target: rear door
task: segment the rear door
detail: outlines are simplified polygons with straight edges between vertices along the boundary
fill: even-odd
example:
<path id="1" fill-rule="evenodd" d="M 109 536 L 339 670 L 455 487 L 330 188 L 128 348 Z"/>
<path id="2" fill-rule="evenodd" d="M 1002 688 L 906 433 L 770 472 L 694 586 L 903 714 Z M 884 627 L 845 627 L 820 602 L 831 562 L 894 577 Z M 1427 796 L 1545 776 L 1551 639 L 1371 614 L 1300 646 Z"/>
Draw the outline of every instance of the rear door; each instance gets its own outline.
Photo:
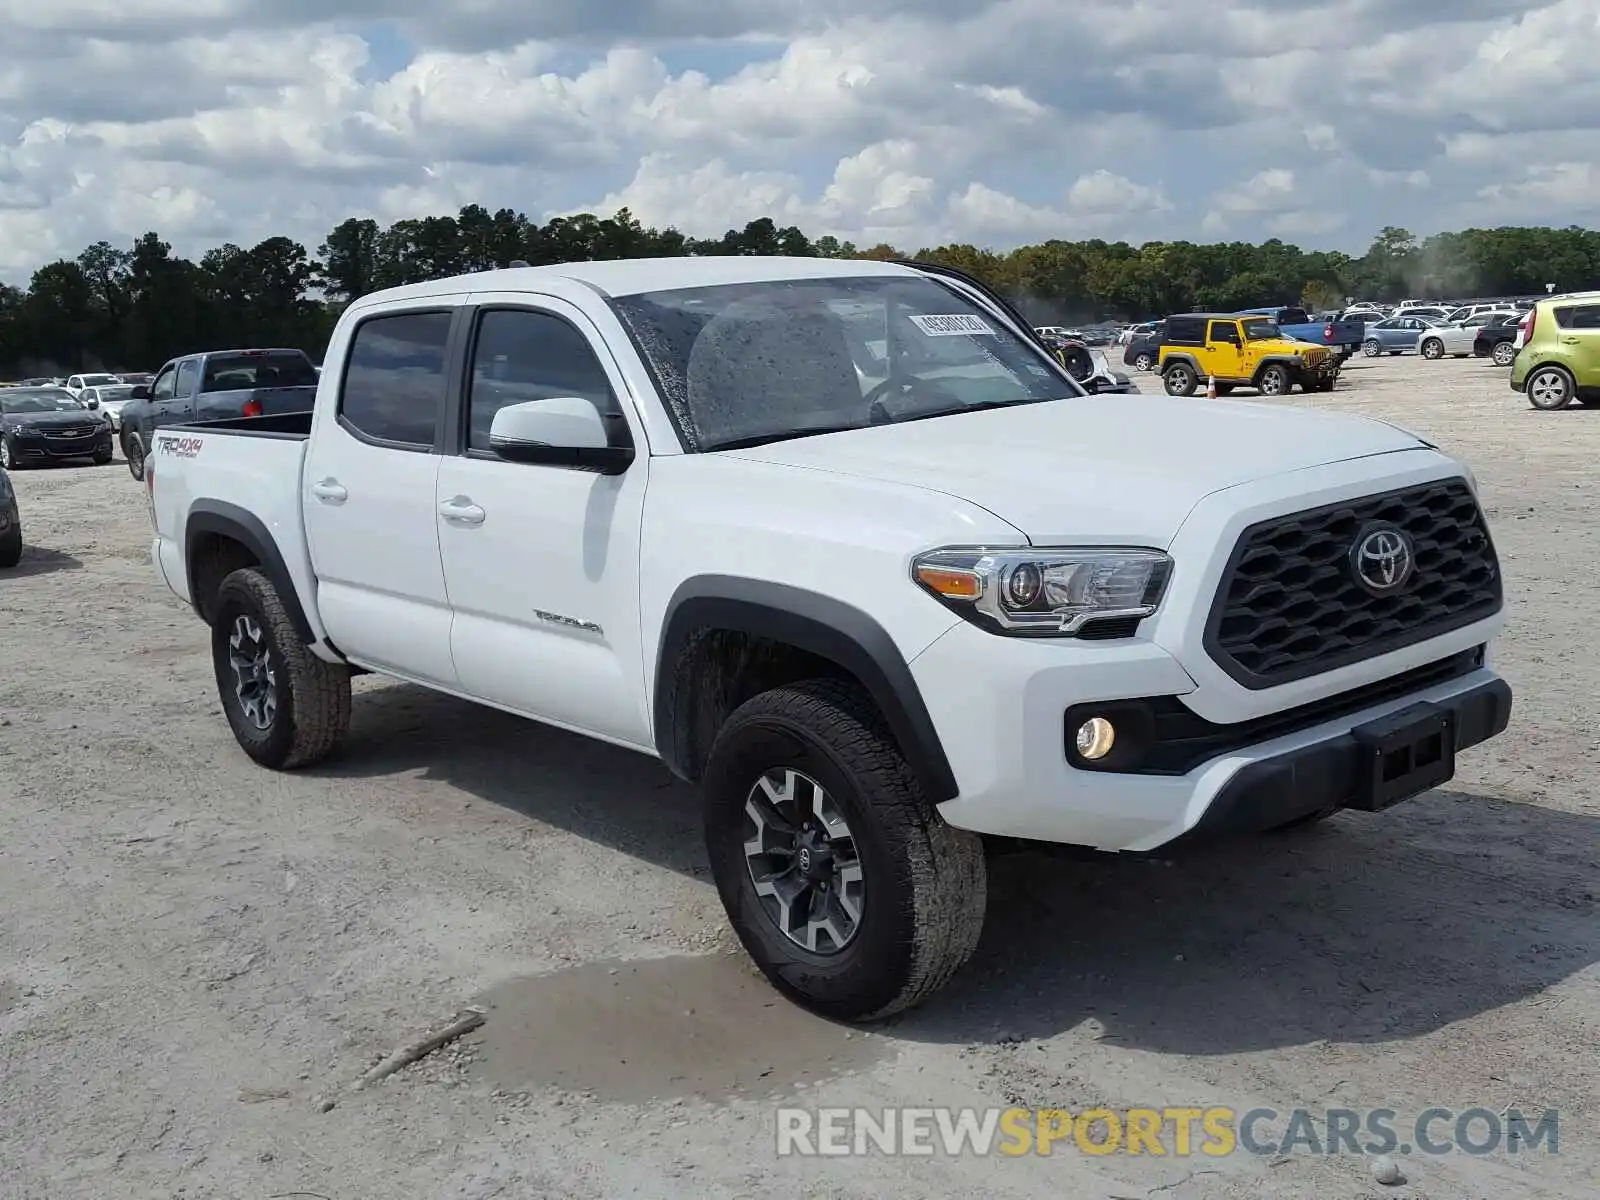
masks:
<path id="1" fill-rule="evenodd" d="M 316 409 L 302 482 L 306 534 L 318 585 L 318 609 L 331 641 L 353 662 L 452 690 L 458 682 L 450 653 L 450 614 L 438 542 L 435 495 L 455 343 L 456 306 L 447 298 L 381 310 L 354 323 L 329 350 L 333 361 L 345 363 L 336 395 Z"/>

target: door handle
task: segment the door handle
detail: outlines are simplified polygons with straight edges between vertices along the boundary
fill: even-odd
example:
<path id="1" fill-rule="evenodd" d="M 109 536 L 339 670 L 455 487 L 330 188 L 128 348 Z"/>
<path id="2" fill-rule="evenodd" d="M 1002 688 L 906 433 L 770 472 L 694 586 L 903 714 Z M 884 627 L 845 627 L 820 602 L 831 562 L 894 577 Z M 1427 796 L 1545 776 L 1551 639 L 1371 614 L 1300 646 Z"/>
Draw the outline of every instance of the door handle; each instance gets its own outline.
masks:
<path id="1" fill-rule="evenodd" d="M 335 480 L 328 478 L 313 484 L 311 488 L 313 495 L 322 500 L 335 504 L 342 504 L 348 497 L 347 489 L 341 485 Z"/>
<path id="2" fill-rule="evenodd" d="M 439 514 L 447 520 L 462 524 L 479 525 L 486 520 L 485 510 L 471 502 L 470 498 L 458 495 L 440 503 L 438 507 Z"/>
<path id="3" fill-rule="evenodd" d="M 1572 336 L 1565 336 L 1559 339 L 1564 344 L 1569 344 L 1574 345 L 1579 344 L 1580 340 L 1579 338 Z"/>

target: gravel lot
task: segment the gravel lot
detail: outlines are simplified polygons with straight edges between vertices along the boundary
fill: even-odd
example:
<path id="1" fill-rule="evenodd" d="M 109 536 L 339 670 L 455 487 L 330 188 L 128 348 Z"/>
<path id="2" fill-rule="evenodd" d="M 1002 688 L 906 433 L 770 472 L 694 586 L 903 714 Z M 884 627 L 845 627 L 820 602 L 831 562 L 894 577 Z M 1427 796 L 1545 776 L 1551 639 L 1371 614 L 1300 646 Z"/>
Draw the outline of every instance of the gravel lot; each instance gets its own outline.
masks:
<path id="1" fill-rule="evenodd" d="M 792 1195 L 844 1197 L 1590 1197 L 1600 1173 L 1600 969 L 1600 792 L 1595 718 L 1600 666 L 1591 583 L 1600 576 L 1593 465 L 1600 456 L 1600 410 L 1537 414 L 1483 361 L 1354 361 L 1326 404 L 1391 419 L 1466 455 L 1479 475 L 1509 582 L 1512 624 L 1498 657 L 1518 696 L 1509 734 L 1464 757 L 1454 784 L 1380 817 L 1342 815 L 1323 828 L 1172 863 L 1022 857 L 1000 865 L 979 959 L 934 1003 L 869 1036 L 821 1023 L 776 999 L 735 954 L 703 862 L 694 796 L 651 761 L 414 688 L 363 677 L 348 751 L 331 767 L 289 777 L 256 770 L 235 746 L 216 704 L 204 628 L 151 573 L 144 497 L 122 465 L 16 472 L 28 546 L 21 568 L 0 576 L 0 1107 L 0 1195 L 7 1197 L 488 1197 L 743 1196 L 773 1184 Z M 1561 1154 L 1404 1156 L 1405 1185 L 1382 1189 L 1359 1156 L 1090 1157 L 1064 1146 L 1048 1159 L 777 1159 L 773 1104 L 808 1104 L 1341 1107 L 1561 1110 Z M 389 1050 L 471 1002 L 490 1006 L 485 1028 L 367 1092 L 347 1085 Z"/>

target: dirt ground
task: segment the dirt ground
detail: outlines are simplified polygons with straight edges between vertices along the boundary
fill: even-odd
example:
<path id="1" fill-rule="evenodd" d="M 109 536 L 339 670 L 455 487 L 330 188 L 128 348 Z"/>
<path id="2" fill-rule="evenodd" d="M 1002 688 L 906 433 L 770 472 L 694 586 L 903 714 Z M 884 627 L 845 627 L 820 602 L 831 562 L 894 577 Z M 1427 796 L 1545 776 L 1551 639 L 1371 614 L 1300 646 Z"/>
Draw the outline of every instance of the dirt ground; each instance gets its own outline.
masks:
<path id="1" fill-rule="evenodd" d="M 1020 858 L 998 864 L 984 941 L 973 965 L 929 1006 L 867 1035 L 798 1012 L 752 977 L 726 931 L 698 838 L 696 800 L 655 762 L 407 686 L 360 678 L 351 741 L 336 766 L 288 776 L 255 769 L 233 743 L 216 701 L 204 628 L 152 574 L 144 498 L 122 465 L 16 472 L 28 546 L 22 567 L 0 576 L 0 1112 L 0 1197 L 502 1199 L 643 1196 L 967 1197 L 1582 1197 L 1600 1176 L 1599 778 L 1596 488 L 1600 411 L 1533 412 L 1486 362 L 1354 361 L 1327 405 L 1390 419 L 1467 456 L 1480 478 L 1509 584 L 1511 624 L 1497 657 L 1518 695 L 1511 731 L 1463 758 L 1453 784 L 1381 816 L 1342 815 L 1318 831 L 1253 842 L 1180 862 Z M 1087 1156 L 1067 1144 L 1048 1158 L 777 1158 L 775 1105 L 1207 1106 L 1393 1109 L 1403 1122 L 1429 1108 L 1560 1109 L 1560 1153 L 1396 1156 L 1408 1182 L 1380 1188 L 1361 1155 Z M 386 1052 L 471 1003 L 488 1008 L 486 1027 L 369 1091 L 348 1085 Z"/>

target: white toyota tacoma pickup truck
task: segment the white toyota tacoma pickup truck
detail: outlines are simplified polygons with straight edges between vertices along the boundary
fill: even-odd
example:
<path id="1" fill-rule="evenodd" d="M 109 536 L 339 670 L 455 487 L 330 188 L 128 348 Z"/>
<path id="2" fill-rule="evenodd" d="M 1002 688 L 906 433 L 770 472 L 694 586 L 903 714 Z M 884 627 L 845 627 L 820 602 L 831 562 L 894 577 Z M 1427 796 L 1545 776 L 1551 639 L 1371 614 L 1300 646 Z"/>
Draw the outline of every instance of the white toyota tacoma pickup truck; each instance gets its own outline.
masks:
<path id="1" fill-rule="evenodd" d="M 243 750 L 267 768 L 307 767 L 337 749 L 350 721 L 352 672 L 379 672 L 656 756 L 703 792 L 708 858 L 729 917 L 748 952 L 780 990 L 815 1010 L 847 1020 L 909 1008 L 945 983 L 974 950 L 985 917 L 986 842 L 1059 843 L 1133 853 L 1313 821 L 1342 808 L 1376 811 L 1451 779 L 1457 753 L 1504 730 L 1512 696 L 1487 659 L 1503 620 L 1502 577 L 1469 469 L 1420 437 L 1380 421 L 1282 406 L 1085 392 L 1008 304 L 961 274 L 908 263 L 721 257 L 584 263 L 489 272 L 382 291 L 352 303 L 333 332 L 312 413 L 161 428 L 148 459 L 154 562 L 170 588 L 209 624 L 222 707 Z"/>

